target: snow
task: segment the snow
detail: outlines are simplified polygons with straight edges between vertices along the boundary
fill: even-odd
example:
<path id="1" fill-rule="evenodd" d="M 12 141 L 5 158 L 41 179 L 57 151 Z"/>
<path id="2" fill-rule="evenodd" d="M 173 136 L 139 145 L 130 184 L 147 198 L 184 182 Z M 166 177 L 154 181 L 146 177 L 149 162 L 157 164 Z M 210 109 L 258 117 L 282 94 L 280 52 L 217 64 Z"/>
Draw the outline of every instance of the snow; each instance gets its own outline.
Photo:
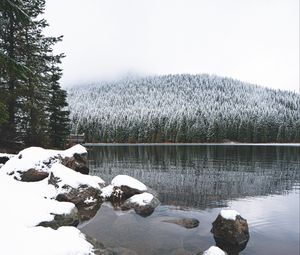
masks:
<path id="1" fill-rule="evenodd" d="M 105 183 L 100 177 L 96 176 L 85 175 L 75 171 L 65 166 L 64 166 L 59 163 L 54 163 L 51 168 L 51 172 L 53 173 L 55 177 L 59 177 L 62 181 L 57 184 L 62 188 L 65 184 L 74 188 L 78 188 L 81 185 L 87 185 L 96 188 L 96 189 L 100 187 L 99 184 L 103 184 Z"/>
<path id="2" fill-rule="evenodd" d="M 15 154 L 14 154 L 0 153 L 0 157 L 6 157 L 10 158 L 15 156 Z"/>
<path id="3" fill-rule="evenodd" d="M 234 220 L 237 218 L 235 217 L 241 214 L 234 210 L 225 209 L 227 210 L 221 210 L 220 214 L 222 218 L 223 217 L 225 219 L 230 220 Z"/>
<path id="4" fill-rule="evenodd" d="M 219 248 L 215 246 L 211 246 L 208 250 L 204 251 L 203 255 L 226 255 L 226 253 L 222 250 Z"/>
<path id="5" fill-rule="evenodd" d="M 33 228 L 19 228 L 14 231 L 10 230 L 10 231 L 6 233 L 0 234 L 1 242 L 1 254 L 9 254 L 16 255 L 14 254 L 39 255 L 89 255 L 94 254 L 92 245 L 86 241 L 85 242 L 84 236 L 79 230 L 73 227 L 62 227 L 57 230 L 54 230 L 50 228 L 38 227 Z"/>
<path id="6" fill-rule="evenodd" d="M 79 144 L 78 144 L 60 153 L 63 155 L 67 157 L 72 157 L 75 153 L 80 154 L 86 154 L 87 152 L 86 148 L 83 146 Z"/>
<path id="7" fill-rule="evenodd" d="M 60 190 L 60 188 L 56 189 L 53 185 L 48 185 L 48 178 L 38 182 L 23 182 L 15 180 L 12 176 L 6 174 L 15 170 L 30 168 L 35 165 L 44 165 L 43 161 L 48 159 L 54 155 L 71 155 L 78 152 L 81 153 L 84 151 L 79 145 L 66 151 L 62 151 L 46 150 L 41 148 L 33 147 L 21 151 L 16 157 L 12 157 L 1 169 L 0 174 L 0 200 L 1 208 L 0 212 L 1 224 L 0 232 L 1 248 L 0 254 L 49 255 L 86 255 L 94 254 L 92 245 L 87 241 L 82 233 L 74 227 L 61 227 L 57 230 L 36 226 L 43 221 L 52 221 L 56 215 L 70 214 L 75 208 L 74 203 L 64 202 L 59 202 L 54 199 Z M 73 187 L 77 187 L 81 184 L 86 184 L 100 189 L 99 183 L 104 183 L 100 177 L 82 175 L 58 163 L 55 163 L 46 169 L 57 177 L 61 178 L 60 186 L 67 184 Z M 19 158 L 20 154 L 23 157 Z"/>
<path id="8" fill-rule="evenodd" d="M 113 185 L 109 185 L 101 189 L 101 196 L 105 198 L 108 198 L 112 195 L 114 186 Z"/>
<path id="9" fill-rule="evenodd" d="M 140 206 L 144 206 L 150 203 L 154 197 L 152 194 L 146 192 L 144 193 L 135 195 L 129 198 L 128 201 L 132 203 L 137 204 Z"/>
<path id="10" fill-rule="evenodd" d="M 88 197 L 90 198 L 85 198 L 87 199 L 83 202 L 86 204 L 88 204 L 96 202 L 96 199 L 93 199 L 93 197 Z"/>
<path id="11" fill-rule="evenodd" d="M 43 148 L 37 147 L 30 147 L 21 151 L 16 157 L 11 157 L 1 169 L 1 171 L 6 171 L 7 173 L 15 171 L 22 171 L 27 170 L 31 168 L 39 169 L 43 169 L 43 171 L 48 171 L 51 167 L 44 163 L 50 160 L 48 159 L 60 156 L 67 157 L 72 157 L 76 153 L 80 154 L 87 153 L 87 151 L 82 145 L 76 145 L 64 151 L 60 150 L 48 150 Z"/>
<path id="12" fill-rule="evenodd" d="M 112 185 L 117 187 L 126 186 L 131 188 L 136 189 L 140 191 L 146 191 L 147 189 L 147 188 L 143 183 L 139 181 L 134 178 L 127 175 L 117 175 L 116 178 L 115 176 L 111 182 Z"/>

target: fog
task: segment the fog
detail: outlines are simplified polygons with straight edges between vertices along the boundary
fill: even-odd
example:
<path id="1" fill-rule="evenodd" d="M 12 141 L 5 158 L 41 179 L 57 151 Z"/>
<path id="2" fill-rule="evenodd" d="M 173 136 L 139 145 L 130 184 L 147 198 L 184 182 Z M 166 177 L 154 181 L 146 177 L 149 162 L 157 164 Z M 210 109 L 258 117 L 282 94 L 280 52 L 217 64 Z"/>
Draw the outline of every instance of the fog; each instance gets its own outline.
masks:
<path id="1" fill-rule="evenodd" d="M 84 82 L 95 81 L 105 79 L 113 79 L 128 73 L 145 74 L 207 73 L 233 77 L 245 81 L 269 87 L 299 91 L 299 0 L 293 0 L 153 0 L 48 0 L 45 16 L 50 24 L 46 34 L 53 35 L 64 35 L 64 41 L 55 47 L 55 52 L 63 52 L 67 55 L 62 64 L 64 71 L 62 82 L 63 87 Z"/>

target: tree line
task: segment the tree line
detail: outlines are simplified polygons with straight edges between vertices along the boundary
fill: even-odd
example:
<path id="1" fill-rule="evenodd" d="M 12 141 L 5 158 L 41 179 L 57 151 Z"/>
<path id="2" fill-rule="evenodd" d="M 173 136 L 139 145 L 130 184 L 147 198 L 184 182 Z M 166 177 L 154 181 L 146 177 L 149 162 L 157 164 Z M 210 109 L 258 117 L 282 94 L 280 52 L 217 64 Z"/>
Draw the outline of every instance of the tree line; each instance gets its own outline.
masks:
<path id="1" fill-rule="evenodd" d="M 62 147 L 65 145 L 66 139 L 70 131 L 69 118 L 69 113 L 66 100 L 67 94 L 60 86 L 59 81 L 62 75 L 62 70 L 60 66 L 64 54 L 55 54 L 53 51 L 53 46 L 62 40 L 62 36 L 58 37 L 45 36 L 43 32 L 48 25 L 47 21 L 41 17 L 45 9 L 45 0 L 0 0 L 0 7 L 0 120 L 0 143 L 11 142 L 17 142 L 29 146 L 33 145 L 37 146 Z"/>
<path id="2" fill-rule="evenodd" d="M 87 142 L 150 143 L 155 142 L 161 143 L 165 142 L 178 143 L 226 142 L 230 141 L 256 143 L 279 142 L 300 142 L 300 95 L 293 92 L 270 89 L 228 78 L 202 74 L 196 75 L 183 74 L 179 75 L 168 75 L 121 79 L 117 81 L 78 85 L 68 90 L 68 99 L 73 132 L 86 133 Z"/>

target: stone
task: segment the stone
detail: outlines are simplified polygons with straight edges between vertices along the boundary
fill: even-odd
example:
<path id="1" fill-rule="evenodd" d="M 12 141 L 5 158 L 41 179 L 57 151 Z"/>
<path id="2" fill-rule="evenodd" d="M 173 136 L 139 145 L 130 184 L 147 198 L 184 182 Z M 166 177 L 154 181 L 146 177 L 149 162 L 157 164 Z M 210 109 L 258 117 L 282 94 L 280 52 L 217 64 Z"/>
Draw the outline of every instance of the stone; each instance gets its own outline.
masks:
<path id="1" fill-rule="evenodd" d="M 102 201 L 99 195 L 101 191 L 97 189 L 86 185 L 82 185 L 78 188 L 76 188 L 76 189 L 66 185 L 64 185 L 63 188 L 64 192 L 61 193 L 56 196 L 56 200 L 58 201 L 69 202 L 74 203 L 77 208 L 79 212 L 79 218 L 80 222 L 86 221 L 89 220 L 95 216 L 97 212 L 101 205 Z"/>
<path id="2" fill-rule="evenodd" d="M 34 169 L 30 169 L 26 171 L 17 171 L 18 174 L 19 172 L 20 178 L 17 178 L 15 175 L 15 179 L 25 182 L 35 182 L 40 181 L 48 177 L 50 173 Z"/>
<path id="3" fill-rule="evenodd" d="M 53 220 L 48 222 L 47 221 L 39 223 L 38 226 L 49 227 L 54 228 L 52 229 L 57 229 L 62 226 L 73 226 L 77 227 L 77 226 L 79 223 L 79 216 L 78 211 L 76 207 L 74 207 L 69 214 L 63 214 L 55 215 Z"/>
<path id="4" fill-rule="evenodd" d="M 239 215 L 235 215 L 235 220 L 231 219 L 227 219 L 222 217 L 220 213 L 213 223 L 212 222 L 213 227 L 212 227 L 211 231 L 214 235 L 214 238 L 220 242 L 227 244 L 240 246 L 241 245 L 247 243 L 250 237 L 247 221 Z"/>
<path id="5" fill-rule="evenodd" d="M 9 157 L 7 156 L 0 156 L 0 164 L 5 164 L 9 159 Z"/>
<path id="6" fill-rule="evenodd" d="M 188 229 L 195 228 L 199 226 L 199 221 L 197 219 L 193 218 L 185 218 L 181 219 L 177 219 L 163 220 L 163 222 L 175 224 L 183 227 Z"/>
<path id="7" fill-rule="evenodd" d="M 150 216 L 154 211 L 156 207 L 160 204 L 160 201 L 150 193 L 143 193 L 141 194 L 140 194 L 133 196 L 125 201 L 121 206 L 121 209 L 124 210 L 134 209 L 137 214 L 144 217 Z M 146 194 L 147 194 L 147 200 L 139 199 L 139 197 L 145 197 Z"/>
<path id="8" fill-rule="evenodd" d="M 65 166 L 83 174 L 89 174 L 89 169 L 87 165 L 87 158 L 86 154 L 80 154 L 76 153 L 71 157 L 67 157 L 61 158 L 61 164 L 63 164 Z"/>

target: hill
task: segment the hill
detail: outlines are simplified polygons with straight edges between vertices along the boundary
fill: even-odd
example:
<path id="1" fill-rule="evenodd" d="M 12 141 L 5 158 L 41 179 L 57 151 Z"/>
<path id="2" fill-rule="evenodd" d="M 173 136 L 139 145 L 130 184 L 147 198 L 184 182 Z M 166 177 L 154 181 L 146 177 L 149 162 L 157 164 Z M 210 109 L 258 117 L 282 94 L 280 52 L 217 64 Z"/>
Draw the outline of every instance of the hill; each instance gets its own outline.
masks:
<path id="1" fill-rule="evenodd" d="M 300 142 L 300 95 L 292 92 L 270 89 L 228 78 L 203 74 L 196 75 L 183 74 L 179 75 L 172 75 L 152 76 L 140 78 L 127 78 L 112 82 L 102 82 L 91 84 L 84 84 L 68 89 L 68 101 L 71 114 L 72 126 L 73 131 L 84 132 L 89 142 L 222 142 L 228 140 L 242 142 Z"/>

